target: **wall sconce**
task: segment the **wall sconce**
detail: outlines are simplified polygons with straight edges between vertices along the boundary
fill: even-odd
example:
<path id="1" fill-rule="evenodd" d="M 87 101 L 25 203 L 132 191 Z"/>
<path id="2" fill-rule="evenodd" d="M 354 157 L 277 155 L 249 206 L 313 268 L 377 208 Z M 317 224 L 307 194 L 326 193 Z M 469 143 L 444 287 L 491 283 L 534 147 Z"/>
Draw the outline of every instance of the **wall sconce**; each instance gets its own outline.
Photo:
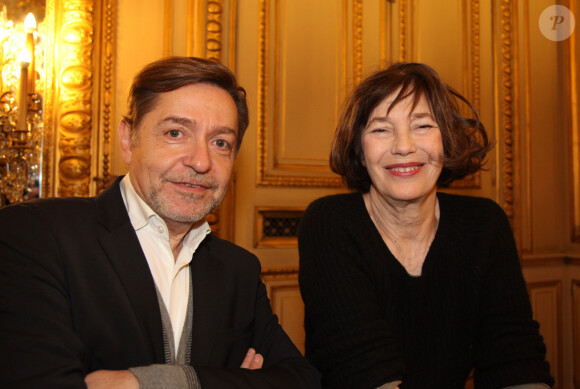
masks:
<path id="1" fill-rule="evenodd" d="M 42 99 L 39 89 L 43 91 L 43 72 L 39 70 L 38 64 L 43 64 L 43 40 L 38 33 L 34 16 L 30 12 L 23 23 L 16 24 L 6 18 L 6 8 L 0 10 L 0 67 L 1 71 L 0 84 L 0 206 L 33 198 L 40 197 L 41 186 L 43 125 Z"/>

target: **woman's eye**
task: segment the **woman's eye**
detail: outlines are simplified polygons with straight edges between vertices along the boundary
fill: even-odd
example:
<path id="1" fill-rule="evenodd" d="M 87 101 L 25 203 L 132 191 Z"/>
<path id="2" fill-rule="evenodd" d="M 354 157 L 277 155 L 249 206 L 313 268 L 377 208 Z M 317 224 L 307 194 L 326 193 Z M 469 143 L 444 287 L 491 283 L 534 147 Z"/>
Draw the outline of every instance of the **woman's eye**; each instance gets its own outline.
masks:
<path id="1" fill-rule="evenodd" d="M 415 130 L 424 132 L 429 130 L 433 128 L 436 128 L 436 126 L 432 124 L 420 124 L 415 127 Z"/>

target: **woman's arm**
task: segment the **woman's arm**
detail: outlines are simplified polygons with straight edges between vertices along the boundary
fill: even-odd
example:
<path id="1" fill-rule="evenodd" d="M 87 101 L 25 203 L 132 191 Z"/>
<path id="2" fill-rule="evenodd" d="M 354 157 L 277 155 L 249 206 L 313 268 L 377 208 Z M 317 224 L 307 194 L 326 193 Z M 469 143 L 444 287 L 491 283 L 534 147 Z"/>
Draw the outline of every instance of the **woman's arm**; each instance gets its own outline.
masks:
<path id="1" fill-rule="evenodd" d="M 476 385 L 502 387 L 530 383 L 538 383 L 553 384 L 545 357 L 546 349 L 539 331 L 539 325 L 532 317 L 532 311 L 512 232 L 507 218 L 499 206 L 494 204 L 495 208 L 489 213 L 493 215 L 490 226 L 496 231 L 490 245 L 489 260 L 480 301 L 480 323 L 475 352 L 475 370 L 474 379 Z"/>

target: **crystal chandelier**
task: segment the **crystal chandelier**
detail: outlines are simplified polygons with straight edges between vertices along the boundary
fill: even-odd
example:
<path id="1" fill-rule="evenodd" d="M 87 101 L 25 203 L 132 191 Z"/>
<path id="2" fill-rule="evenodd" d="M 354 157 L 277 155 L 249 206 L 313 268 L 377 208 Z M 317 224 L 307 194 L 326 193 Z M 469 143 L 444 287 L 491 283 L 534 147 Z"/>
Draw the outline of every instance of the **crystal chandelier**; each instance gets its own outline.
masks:
<path id="1" fill-rule="evenodd" d="M 23 23 L 16 24 L 6 18 L 6 8 L 0 10 L 0 68 L 1 72 L 0 83 L 0 206 L 33 198 L 40 197 L 40 186 L 42 160 L 43 118 L 41 90 L 43 76 L 42 71 L 43 41 L 38 33 L 34 17 L 30 12 Z"/>

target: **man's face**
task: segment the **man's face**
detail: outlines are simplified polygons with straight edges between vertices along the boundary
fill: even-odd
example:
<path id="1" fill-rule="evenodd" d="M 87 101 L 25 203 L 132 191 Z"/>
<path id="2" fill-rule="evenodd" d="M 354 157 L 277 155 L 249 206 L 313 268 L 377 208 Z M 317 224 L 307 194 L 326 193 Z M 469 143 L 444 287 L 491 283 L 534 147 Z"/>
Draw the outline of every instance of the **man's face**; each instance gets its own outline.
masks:
<path id="1" fill-rule="evenodd" d="M 224 90 L 214 85 L 199 83 L 186 86 L 160 95 L 154 109 L 145 115 L 136 130 L 136 135 L 132 145 L 130 129 L 123 121 L 119 129 L 123 159 L 129 166 L 131 183 L 138 194 L 169 226 L 177 226 L 181 224 L 188 226 L 201 220 L 220 204 L 227 190 L 231 175 L 236 152 L 238 127 L 238 118 L 236 106 L 231 96 Z"/>

